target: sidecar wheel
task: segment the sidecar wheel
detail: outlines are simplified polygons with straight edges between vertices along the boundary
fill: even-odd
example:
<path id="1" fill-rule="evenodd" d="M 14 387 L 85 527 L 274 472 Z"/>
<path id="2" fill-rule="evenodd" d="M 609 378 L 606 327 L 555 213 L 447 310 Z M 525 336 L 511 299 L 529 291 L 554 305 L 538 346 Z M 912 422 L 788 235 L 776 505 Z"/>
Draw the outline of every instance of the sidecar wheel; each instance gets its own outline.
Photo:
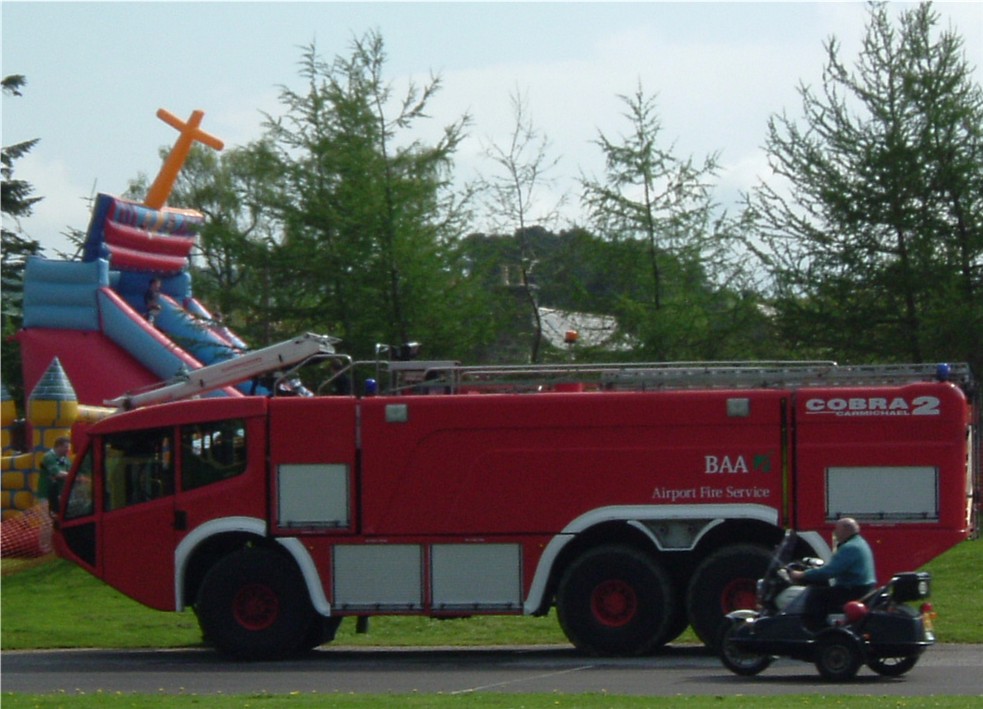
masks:
<path id="1" fill-rule="evenodd" d="M 743 625 L 745 621 L 735 621 L 726 624 L 722 627 L 717 646 L 719 650 L 719 656 L 724 666 L 736 674 L 743 676 L 754 676 L 768 668 L 772 663 L 774 658 L 770 656 L 748 653 L 737 648 L 733 640 L 734 633 Z"/>
<path id="2" fill-rule="evenodd" d="M 815 664 L 818 671 L 823 678 L 832 681 L 847 681 L 854 678 L 863 662 L 863 655 L 859 642 L 849 633 L 838 631 L 832 631 L 823 634 L 816 640 Z"/>
<path id="3" fill-rule="evenodd" d="M 900 676 L 911 670 L 920 658 L 916 655 L 914 656 L 888 657 L 872 657 L 868 659 L 867 664 L 870 669 L 883 676 L 894 677 Z"/>

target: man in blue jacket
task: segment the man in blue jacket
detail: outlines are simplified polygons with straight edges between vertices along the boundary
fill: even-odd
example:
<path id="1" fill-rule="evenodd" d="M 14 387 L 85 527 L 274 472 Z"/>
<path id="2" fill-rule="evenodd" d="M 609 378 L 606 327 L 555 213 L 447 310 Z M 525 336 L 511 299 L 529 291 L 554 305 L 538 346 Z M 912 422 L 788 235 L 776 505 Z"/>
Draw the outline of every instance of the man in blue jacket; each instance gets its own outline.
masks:
<path id="1" fill-rule="evenodd" d="M 828 563 L 818 568 L 801 571 L 790 571 L 791 581 L 815 585 L 808 590 L 809 596 L 806 600 L 806 623 L 808 627 L 823 627 L 827 614 L 841 612 L 842 606 L 847 602 L 864 596 L 876 587 L 876 575 L 873 555 L 870 546 L 860 534 L 860 525 L 853 518 L 840 518 L 835 524 L 833 534 L 836 550 Z"/>

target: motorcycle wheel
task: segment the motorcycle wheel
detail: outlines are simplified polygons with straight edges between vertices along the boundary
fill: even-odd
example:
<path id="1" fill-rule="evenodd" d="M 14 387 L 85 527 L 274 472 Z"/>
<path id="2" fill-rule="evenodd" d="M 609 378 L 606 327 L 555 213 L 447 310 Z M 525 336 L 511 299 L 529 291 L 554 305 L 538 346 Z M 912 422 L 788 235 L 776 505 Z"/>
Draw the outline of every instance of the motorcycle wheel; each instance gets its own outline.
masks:
<path id="1" fill-rule="evenodd" d="M 722 627 L 717 646 L 719 650 L 719 656 L 725 667 L 736 674 L 743 676 L 754 676 L 766 669 L 772 664 L 774 658 L 770 656 L 748 653 L 737 648 L 733 640 L 733 635 L 746 621 L 735 621 L 726 624 Z"/>
<path id="2" fill-rule="evenodd" d="M 863 662 L 862 651 L 859 642 L 851 635 L 845 632 L 837 631 L 828 631 L 816 639 L 815 662 L 816 668 L 824 679 L 831 681 L 846 681 L 854 678 Z"/>
<path id="3" fill-rule="evenodd" d="M 918 660 L 918 656 L 903 656 L 899 657 L 872 657 L 868 659 L 867 664 L 870 669 L 883 676 L 894 677 L 900 676 L 911 670 L 916 664 Z"/>

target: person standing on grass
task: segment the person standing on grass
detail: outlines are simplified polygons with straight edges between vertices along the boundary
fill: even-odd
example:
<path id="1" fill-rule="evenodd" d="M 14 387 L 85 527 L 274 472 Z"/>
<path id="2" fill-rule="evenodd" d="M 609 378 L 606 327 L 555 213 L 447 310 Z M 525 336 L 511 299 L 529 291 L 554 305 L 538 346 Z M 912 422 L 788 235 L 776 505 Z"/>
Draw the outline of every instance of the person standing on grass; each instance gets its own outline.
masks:
<path id="1" fill-rule="evenodd" d="M 56 439 L 53 447 L 42 457 L 40 475 L 38 483 L 37 497 L 42 505 L 46 504 L 50 516 L 58 515 L 60 495 L 71 464 L 68 456 L 71 442 L 69 437 L 61 436 Z"/>

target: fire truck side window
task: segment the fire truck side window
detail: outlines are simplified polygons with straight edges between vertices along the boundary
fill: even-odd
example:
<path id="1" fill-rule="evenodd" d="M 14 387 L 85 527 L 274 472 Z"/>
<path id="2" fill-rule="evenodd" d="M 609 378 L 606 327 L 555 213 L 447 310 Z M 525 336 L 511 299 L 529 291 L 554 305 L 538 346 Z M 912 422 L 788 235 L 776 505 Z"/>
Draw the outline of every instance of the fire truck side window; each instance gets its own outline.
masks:
<path id="1" fill-rule="evenodd" d="M 182 490 L 190 490 L 242 474 L 246 468 L 246 448 L 245 425 L 242 420 L 225 420 L 182 427 Z"/>
<path id="2" fill-rule="evenodd" d="M 69 493 L 65 516 L 65 519 L 73 519 L 87 516 L 93 513 L 94 509 L 92 491 L 92 466 L 93 449 L 90 448 L 88 452 L 81 462 Z"/>
<path id="3" fill-rule="evenodd" d="M 108 435 L 104 440 L 105 494 L 105 510 L 109 511 L 161 498 L 174 493 L 173 429 L 153 429 Z"/>

